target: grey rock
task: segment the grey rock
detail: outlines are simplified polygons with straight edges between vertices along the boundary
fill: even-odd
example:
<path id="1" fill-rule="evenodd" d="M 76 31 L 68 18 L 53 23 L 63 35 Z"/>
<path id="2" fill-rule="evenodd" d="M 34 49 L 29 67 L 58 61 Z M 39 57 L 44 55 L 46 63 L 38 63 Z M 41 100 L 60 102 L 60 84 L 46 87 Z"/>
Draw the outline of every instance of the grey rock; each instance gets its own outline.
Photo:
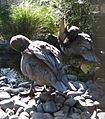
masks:
<path id="1" fill-rule="evenodd" d="M 19 116 L 24 110 L 24 108 L 23 107 L 19 107 L 16 112 L 16 115 Z"/>
<path id="2" fill-rule="evenodd" d="M 24 88 L 23 87 L 19 87 L 19 88 L 10 89 L 10 93 L 16 94 L 15 95 L 20 93 L 20 92 L 24 91 Z"/>
<path id="3" fill-rule="evenodd" d="M 87 88 L 86 84 L 83 82 L 77 81 L 72 84 L 78 89 L 82 91 L 85 91 Z"/>
<path id="4" fill-rule="evenodd" d="M 57 111 L 57 109 L 56 105 L 53 101 L 49 101 L 43 104 L 43 108 L 46 113 L 53 113 Z"/>
<path id="5" fill-rule="evenodd" d="M 64 119 L 64 116 L 56 116 L 58 117 L 54 117 L 54 119 Z M 66 119 L 67 119 L 67 118 L 66 117 Z"/>
<path id="6" fill-rule="evenodd" d="M 0 79 L 0 81 L 4 81 L 7 85 L 8 82 L 8 78 L 5 76 L 1 76 Z"/>
<path id="7" fill-rule="evenodd" d="M 87 111 L 83 112 L 81 114 L 81 119 L 91 119 L 91 114 Z"/>
<path id="8" fill-rule="evenodd" d="M 40 100 L 43 102 L 50 100 L 52 98 L 50 93 L 48 92 L 42 92 L 40 95 Z"/>
<path id="9" fill-rule="evenodd" d="M 53 116 L 52 115 L 48 113 L 44 113 L 44 116 L 45 114 L 46 118 L 51 119 L 53 119 Z"/>
<path id="10" fill-rule="evenodd" d="M 64 115 L 63 111 L 57 111 L 59 112 L 55 112 L 54 115 L 55 117 L 59 116 L 63 117 Z"/>
<path id="11" fill-rule="evenodd" d="M 12 109 L 14 105 L 14 104 L 11 100 L 7 99 L 0 101 L 0 105 L 2 109 L 6 110 L 8 108 Z"/>
<path id="12" fill-rule="evenodd" d="M 59 95 L 55 96 L 55 102 L 58 103 L 63 104 L 65 100 L 66 99 L 62 96 Z"/>
<path id="13" fill-rule="evenodd" d="M 44 112 L 43 108 L 43 104 L 41 102 L 37 107 L 37 112 L 41 112 L 42 114 Z"/>
<path id="14" fill-rule="evenodd" d="M 50 118 L 43 113 L 38 112 L 34 112 L 32 116 L 32 119 L 48 119 Z"/>
<path id="15" fill-rule="evenodd" d="M 0 91 L 0 100 L 8 99 L 11 98 L 11 97 L 9 93 L 4 91 Z"/>
<path id="16" fill-rule="evenodd" d="M 19 119 L 29 119 L 30 115 L 26 112 L 22 112 L 19 117 Z"/>
<path id="17" fill-rule="evenodd" d="M 99 112 L 97 115 L 99 119 L 105 119 L 105 112 Z"/>
<path id="18" fill-rule="evenodd" d="M 9 119 L 8 115 L 1 109 L 0 110 L 0 119 Z"/>
<path id="19" fill-rule="evenodd" d="M 18 119 L 18 116 L 17 115 L 13 115 L 8 118 L 10 119 Z"/>
<path id="20" fill-rule="evenodd" d="M 14 111 L 11 109 L 7 108 L 6 111 L 6 113 L 10 116 L 14 115 Z"/>
<path id="21" fill-rule="evenodd" d="M 71 107 L 75 105 L 76 103 L 76 99 L 75 101 L 73 97 L 69 97 L 64 103 L 65 105 L 69 105 Z"/>
<path id="22" fill-rule="evenodd" d="M 15 110 L 18 110 L 19 107 L 24 107 L 24 108 L 28 105 L 23 102 L 18 100 L 16 102 L 15 100 L 14 106 Z"/>
<path id="23" fill-rule="evenodd" d="M 80 114 L 76 113 L 73 113 L 71 116 L 72 119 L 81 119 Z"/>

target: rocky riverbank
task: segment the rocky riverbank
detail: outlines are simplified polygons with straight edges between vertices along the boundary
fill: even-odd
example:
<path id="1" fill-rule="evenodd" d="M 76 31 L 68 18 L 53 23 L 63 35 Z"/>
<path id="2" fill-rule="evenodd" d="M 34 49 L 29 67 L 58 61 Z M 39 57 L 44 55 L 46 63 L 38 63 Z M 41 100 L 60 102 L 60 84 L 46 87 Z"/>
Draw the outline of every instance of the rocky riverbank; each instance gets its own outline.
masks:
<path id="1" fill-rule="evenodd" d="M 35 96 L 31 97 L 27 93 L 29 90 L 29 86 L 30 82 L 26 80 L 20 79 L 22 80 L 15 81 L 18 79 L 11 79 L 4 75 L 3 74 L 0 78 L 0 119 L 97 119 L 96 116 L 100 117 L 98 118 L 100 119 L 104 119 L 105 115 L 105 112 L 100 112 L 99 108 L 97 113 L 97 109 L 99 104 L 95 99 L 96 94 L 95 90 L 90 90 L 90 86 L 92 89 L 93 82 L 92 80 L 88 80 L 88 81 L 84 83 L 85 82 L 78 81 L 76 76 L 72 75 L 68 75 L 68 79 L 71 79 L 71 76 L 73 80 L 72 81 L 70 80 L 70 82 L 76 89 L 76 91 L 69 91 L 62 93 L 56 91 L 50 88 L 47 88 L 47 90 L 45 90 L 44 86 L 38 86 L 37 84 L 33 84 L 35 85 Z M 23 93 L 27 95 L 22 95 Z"/>

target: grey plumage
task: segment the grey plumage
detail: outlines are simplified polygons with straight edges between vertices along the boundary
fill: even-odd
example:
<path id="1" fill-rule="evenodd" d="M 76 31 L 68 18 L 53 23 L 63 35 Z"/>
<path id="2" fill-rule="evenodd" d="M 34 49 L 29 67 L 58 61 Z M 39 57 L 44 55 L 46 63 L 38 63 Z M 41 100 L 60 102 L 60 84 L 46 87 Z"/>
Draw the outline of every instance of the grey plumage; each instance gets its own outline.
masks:
<path id="1" fill-rule="evenodd" d="M 45 85 L 52 86 L 59 91 L 66 91 L 69 87 L 68 82 L 67 80 L 65 84 L 64 82 L 65 82 L 62 77 L 63 76 L 62 67 L 63 66 L 62 61 L 61 54 L 59 50 L 53 46 L 43 41 L 35 41 L 33 42 L 31 41 L 27 38 L 21 35 L 13 36 L 10 42 L 11 47 L 17 51 L 21 52 L 22 56 L 21 61 L 21 70 L 23 74 L 29 78 L 29 79 L 34 81 L 40 85 Z M 24 50 L 22 47 L 22 46 L 24 46 Z M 19 46 L 21 45 L 21 49 Z"/>

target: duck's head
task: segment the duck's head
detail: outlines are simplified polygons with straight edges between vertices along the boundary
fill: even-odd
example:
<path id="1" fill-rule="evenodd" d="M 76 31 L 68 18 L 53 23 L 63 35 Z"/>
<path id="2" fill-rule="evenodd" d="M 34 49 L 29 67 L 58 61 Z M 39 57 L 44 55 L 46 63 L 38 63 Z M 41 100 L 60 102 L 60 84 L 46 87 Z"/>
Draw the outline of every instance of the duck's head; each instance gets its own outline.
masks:
<path id="1" fill-rule="evenodd" d="M 17 36 L 13 36 L 10 41 L 10 46 L 15 50 L 19 52 L 23 52 L 27 47 L 28 49 L 29 44 L 33 41 L 31 41 L 26 37 L 22 35 L 15 35 Z"/>

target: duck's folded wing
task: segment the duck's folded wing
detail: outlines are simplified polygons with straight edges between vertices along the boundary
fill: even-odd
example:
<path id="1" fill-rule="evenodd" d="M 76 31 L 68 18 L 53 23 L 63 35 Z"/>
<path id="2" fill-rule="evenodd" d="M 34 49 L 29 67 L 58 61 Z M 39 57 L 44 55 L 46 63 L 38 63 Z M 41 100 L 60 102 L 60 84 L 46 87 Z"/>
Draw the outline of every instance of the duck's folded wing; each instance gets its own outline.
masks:
<path id="1" fill-rule="evenodd" d="M 78 44 L 80 48 L 80 52 L 83 58 L 88 61 L 91 62 L 98 63 L 99 61 L 98 57 L 96 56 L 93 44 L 92 40 L 88 37 L 84 36 L 86 37 L 80 36 L 79 37 L 79 44 Z"/>
<path id="2" fill-rule="evenodd" d="M 59 50 L 55 47 L 43 41 L 35 41 L 29 45 L 28 49 L 34 54 L 35 54 L 36 57 L 40 59 L 48 65 L 50 69 L 54 71 L 54 72 L 58 72 L 58 69 L 59 71 L 62 67 L 62 63 L 61 54 Z"/>

